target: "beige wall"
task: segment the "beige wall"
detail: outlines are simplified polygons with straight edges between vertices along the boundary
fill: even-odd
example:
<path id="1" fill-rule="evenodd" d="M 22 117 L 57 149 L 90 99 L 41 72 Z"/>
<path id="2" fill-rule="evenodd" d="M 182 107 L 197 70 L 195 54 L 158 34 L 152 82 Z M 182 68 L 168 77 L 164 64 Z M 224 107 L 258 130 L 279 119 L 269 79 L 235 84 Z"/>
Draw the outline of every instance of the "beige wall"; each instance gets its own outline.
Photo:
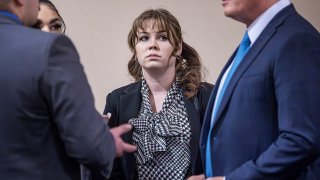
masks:
<path id="1" fill-rule="evenodd" d="M 224 17 L 221 5 L 221 1 L 217 0 L 52 0 L 57 6 L 65 20 L 67 27 L 67 35 L 71 37 L 77 48 L 80 54 L 82 63 L 84 67 L 95 97 L 96 105 L 98 111 L 102 112 L 105 104 L 105 96 L 114 89 L 127 84 L 133 81 L 127 72 L 127 62 L 131 54 L 128 49 L 126 39 L 133 20 L 145 9 L 162 7 L 167 9 L 173 13 L 178 19 L 183 30 L 183 35 L 186 42 L 198 51 L 203 61 L 204 65 L 208 70 L 204 80 L 214 83 L 221 69 L 239 42 L 245 29 L 244 25 L 228 18 Z M 298 11 L 316 27 L 320 31 L 320 15 L 319 10 L 320 4 L 320 0 L 292 0 Z"/>

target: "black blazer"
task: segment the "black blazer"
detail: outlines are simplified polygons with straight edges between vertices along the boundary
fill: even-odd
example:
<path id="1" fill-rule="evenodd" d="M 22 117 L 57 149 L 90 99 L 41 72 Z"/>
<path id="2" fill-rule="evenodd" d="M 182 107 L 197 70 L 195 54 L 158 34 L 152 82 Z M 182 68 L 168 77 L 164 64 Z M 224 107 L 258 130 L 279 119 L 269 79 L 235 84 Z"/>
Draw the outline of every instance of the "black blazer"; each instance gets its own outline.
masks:
<path id="1" fill-rule="evenodd" d="M 115 90 L 107 95 L 104 113 L 105 114 L 109 112 L 112 114 L 111 118 L 109 122 L 110 127 L 118 126 L 118 125 L 126 123 L 132 118 L 137 117 L 139 113 L 142 99 L 141 92 L 141 81 L 133 83 Z M 209 97 L 213 86 L 207 83 L 202 83 L 196 96 L 192 99 L 187 99 L 184 95 L 184 100 L 187 111 L 188 117 L 190 121 L 192 135 L 191 144 L 191 162 L 192 174 L 194 175 L 203 173 L 199 149 L 199 143 L 200 133 L 202 122 Z M 133 153 L 126 154 L 120 158 L 116 158 L 110 179 L 134 180 L 139 178 L 136 171 L 136 166 L 135 159 Z M 123 138 L 126 142 L 132 143 L 132 132 L 124 135 Z"/>
<path id="2" fill-rule="evenodd" d="M 95 108 L 92 94 L 77 53 L 72 43 L 66 36 L 56 33 L 47 33 L 20 25 L 15 21 L 4 15 L 0 15 L 0 143 L 0 179 L 7 180 L 16 180 L 20 179 L 29 180 L 80 180 L 80 170 L 79 162 L 87 165 L 98 171 L 108 166 L 110 171 L 115 154 L 115 150 L 113 137 L 101 119 L 100 115 Z"/>

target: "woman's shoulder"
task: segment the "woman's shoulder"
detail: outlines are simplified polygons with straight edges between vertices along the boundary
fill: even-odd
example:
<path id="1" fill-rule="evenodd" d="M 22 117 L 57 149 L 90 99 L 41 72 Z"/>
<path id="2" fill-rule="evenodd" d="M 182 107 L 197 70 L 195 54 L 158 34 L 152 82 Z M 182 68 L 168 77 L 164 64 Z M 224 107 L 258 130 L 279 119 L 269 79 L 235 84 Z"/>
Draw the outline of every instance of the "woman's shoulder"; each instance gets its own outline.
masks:
<path id="1" fill-rule="evenodd" d="M 106 104 L 104 112 L 110 112 L 112 108 L 113 108 L 117 107 L 120 102 L 121 97 L 123 96 L 135 94 L 141 93 L 140 92 L 141 83 L 137 82 L 136 82 L 118 88 L 107 94 L 106 99 Z"/>
<path id="2" fill-rule="evenodd" d="M 141 88 L 141 83 L 137 82 L 135 82 L 118 88 L 108 93 L 107 92 L 106 101 L 112 104 L 117 104 L 119 101 L 121 96 L 130 94 L 139 93 Z"/>
<path id="3" fill-rule="evenodd" d="M 108 94 L 115 95 L 120 95 L 124 93 L 131 93 L 137 91 L 141 88 L 141 82 L 139 81 L 137 82 L 131 83 L 127 85 L 123 86 L 113 90 L 114 91 L 110 91 L 112 92 Z"/>
<path id="4" fill-rule="evenodd" d="M 199 86 L 199 92 L 206 91 L 210 91 L 211 93 L 212 88 L 213 90 L 214 85 L 210 83 L 206 82 L 201 82 Z"/>
<path id="5" fill-rule="evenodd" d="M 197 98 L 201 101 L 205 101 L 206 102 L 209 98 L 211 94 L 212 90 L 214 86 L 215 85 L 205 82 L 201 82 L 199 86 L 197 94 Z"/>

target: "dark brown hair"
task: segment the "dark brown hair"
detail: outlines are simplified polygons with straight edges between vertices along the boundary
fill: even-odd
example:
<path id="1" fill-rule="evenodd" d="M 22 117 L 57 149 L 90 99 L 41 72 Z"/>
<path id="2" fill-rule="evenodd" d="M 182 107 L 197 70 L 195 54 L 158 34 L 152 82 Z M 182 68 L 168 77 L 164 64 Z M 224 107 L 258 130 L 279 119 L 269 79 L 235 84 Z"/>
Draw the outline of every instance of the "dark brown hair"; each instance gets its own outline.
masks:
<path id="1" fill-rule="evenodd" d="M 53 3 L 49 0 L 40 0 L 39 3 L 46 5 L 52 10 L 55 11 L 58 16 L 59 19 L 61 20 L 62 24 L 63 27 L 61 28 L 63 29 L 62 32 L 63 33 L 65 33 L 66 27 L 66 25 L 61 15 L 60 15 L 58 10 Z"/>
<path id="2" fill-rule="evenodd" d="M 173 51 L 173 55 L 176 56 L 176 76 L 179 81 L 179 85 L 185 90 L 185 94 L 188 98 L 192 98 L 197 92 L 202 78 L 201 70 L 202 66 L 199 55 L 196 50 L 183 41 L 182 36 L 181 28 L 176 18 L 168 11 L 164 9 L 151 9 L 145 11 L 137 17 L 134 21 L 131 29 L 128 35 L 128 43 L 129 47 L 133 54 L 128 64 L 128 71 L 135 79 L 137 81 L 142 79 L 142 69 L 140 65 L 136 59 L 136 52 L 135 47 L 138 41 L 138 30 L 143 30 L 151 25 L 154 27 L 156 26 L 159 30 L 164 31 L 168 34 L 168 39 L 174 48 Z M 182 52 L 180 57 L 175 55 L 179 48 L 182 43 Z"/>

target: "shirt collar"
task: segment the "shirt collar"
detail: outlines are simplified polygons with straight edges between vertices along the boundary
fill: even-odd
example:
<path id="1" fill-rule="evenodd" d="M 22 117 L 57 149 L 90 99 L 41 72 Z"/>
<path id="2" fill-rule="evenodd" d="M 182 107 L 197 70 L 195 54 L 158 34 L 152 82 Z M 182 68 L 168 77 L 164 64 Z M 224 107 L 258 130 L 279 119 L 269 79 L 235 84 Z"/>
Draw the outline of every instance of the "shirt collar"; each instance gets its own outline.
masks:
<path id="1" fill-rule="evenodd" d="M 273 18 L 283 9 L 291 4 L 290 0 L 279 0 L 278 2 L 274 4 L 269 8 L 262 14 L 248 27 L 247 32 L 248 30 L 248 35 L 250 39 L 251 45 L 254 43 L 261 33 Z"/>
<path id="2" fill-rule="evenodd" d="M 0 10 L 0 14 L 5 16 L 13 20 L 19 24 L 22 25 L 22 23 L 18 17 L 18 16 L 8 11 Z"/>

